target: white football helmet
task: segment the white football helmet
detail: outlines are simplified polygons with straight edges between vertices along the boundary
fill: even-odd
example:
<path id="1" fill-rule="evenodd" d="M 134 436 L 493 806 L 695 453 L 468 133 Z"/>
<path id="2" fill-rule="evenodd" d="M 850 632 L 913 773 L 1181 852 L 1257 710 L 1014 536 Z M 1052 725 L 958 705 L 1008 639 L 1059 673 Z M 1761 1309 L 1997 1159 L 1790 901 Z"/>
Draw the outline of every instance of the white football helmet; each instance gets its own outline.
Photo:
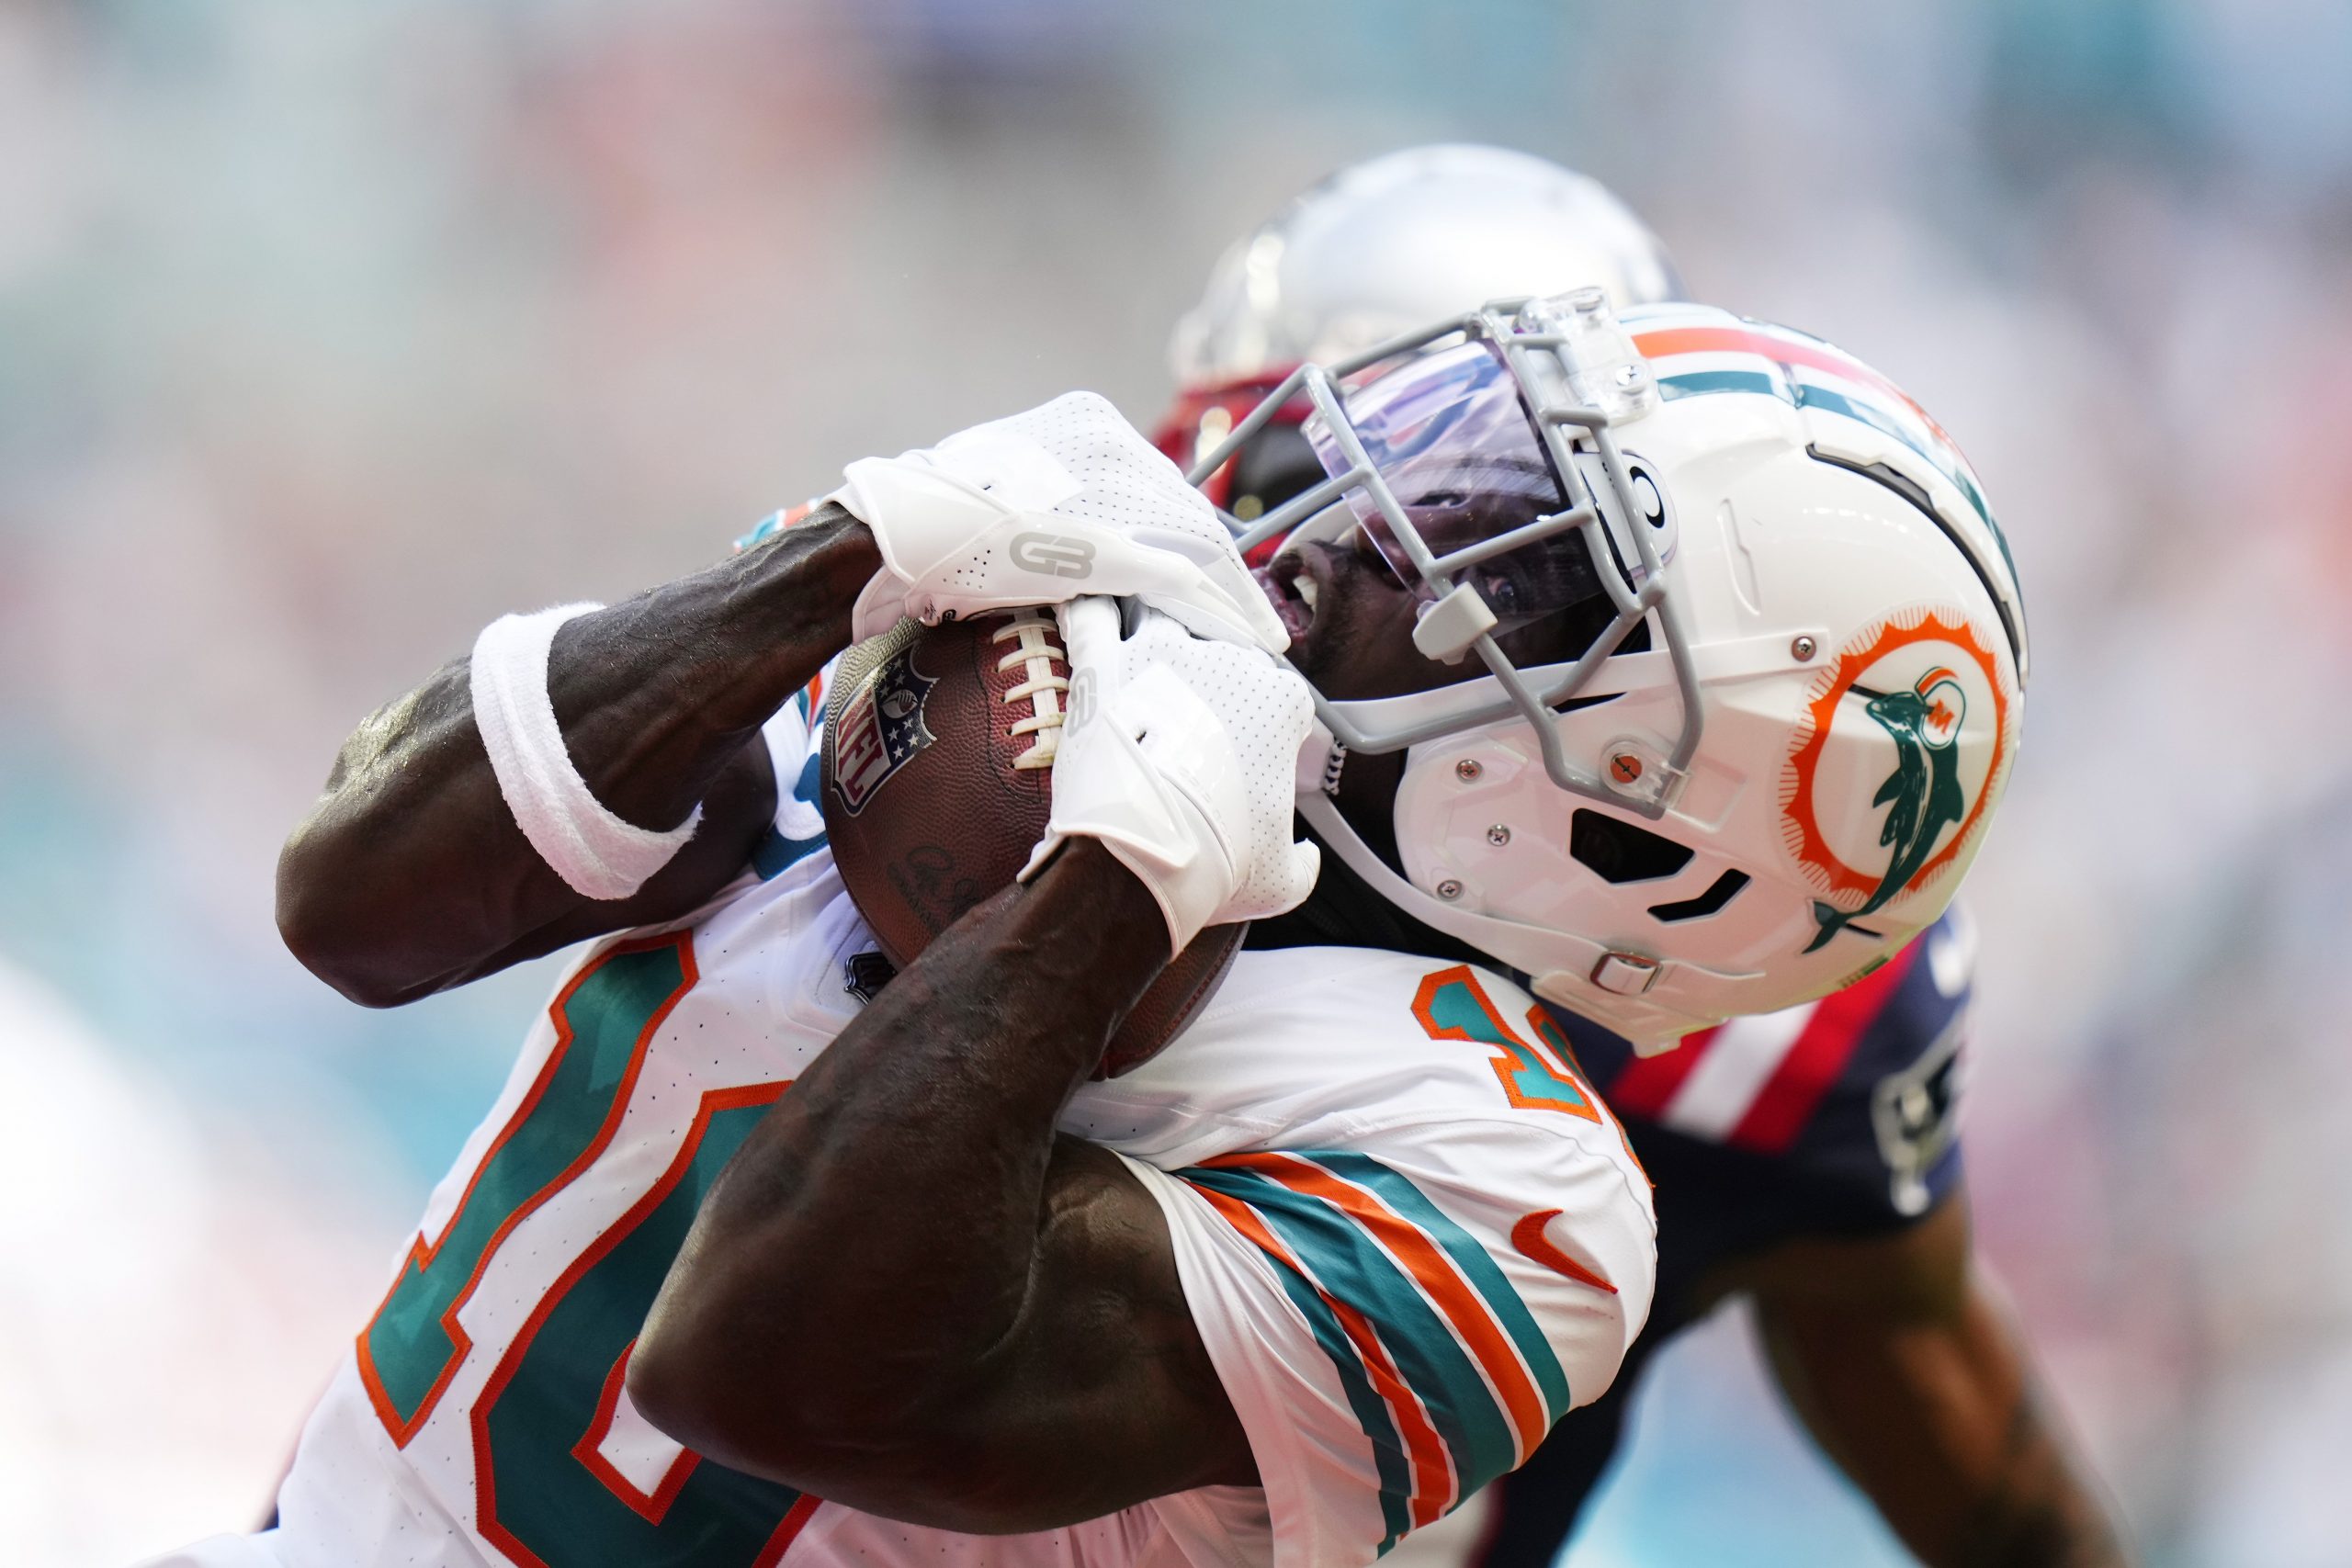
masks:
<path id="1" fill-rule="evenodd" d="M 1537 993 L 1654 1050 L 1727 1017 L 1781 1009 L 1849 984 L 1893 954 L 1943 910 L 1978 848 L 2018 750 L 2029 652 L 2014 568 L 1976 479 L 1951 439 L 1892 382 L 1819 339 L 1693 304 L 1635 308 L 1619 318 L 1599 288 L 1551 299 L 1510 299 L 1284 379 L 1193 471 L 1197 483 L 1296 397 L 1313 406 L 1304 430 L 1330 477 L 1236 533 L 1244 549 L 1313 518 L 1357 524 L 1423 605 L 1413 641 L 1431 660 L 1479 659 L 1487 673 L 1408 696 L 1317 703 L 1333 747 L 1302 764 L 1300 808 L 1334 853 L 1406 912 L 1527 975 Z M 1408 752 L 1395 808 L 1402 875 L 1365 846 L 1315 783 L 1337 777 L 1347 751 Z M 1600 597 L 1611 624 L 1575 663 L 1521 670 L 1500 651 L 1497 634 Z"/>
<path id="2" fill-rule="evenodd" d="M 1330 363 L 1460 308 L 1466 301 L 1600 286 L 1619 308 L 1680 297 L 1680 283 L 1662 243 L 1624 204 L 1598 181 L 1527 152 L 1475 144 L 1437 144 L 1407 149 L 1351 164 L 1304 193 L 1269 221 L 1233 243 L 1215 265 L 1203 300 L 1179 321 L 1170 343 L 1171 369 L 1181 386 L 1200 386 L 1282 373 L 1305 361 Z"/>
<path id="3" fill-rule="evenodd" d="M 1273 382 L 1305 361 L 1328 364 L 1479 300 L 1601 286 L 1617 307 L 1681 298 L 1680 282 L 1662 244 L 1628 207 L 1597 181 L 1532 154 L 1489 146 L 1443 143 L 1406 149 L 1355 164 L 1329 176 L 1230 246 L 1215 265 L 1203 299 L 1175 327 L 1169 354 L 1179 391 L 1154 440 L 1182 466 L 1220 440 Z M 1282 475 L 1254 474 L 1247 457 L 1207 487 L 1212 500 L 1250 511 L 1258 479 L 1272 478 L 1269 504 L 1281 499 Z M 1289 431 L 1306 412 L 1299 405 L 1274 427 L 1276 468 L 1285 457 L 1314 470 Z"/>

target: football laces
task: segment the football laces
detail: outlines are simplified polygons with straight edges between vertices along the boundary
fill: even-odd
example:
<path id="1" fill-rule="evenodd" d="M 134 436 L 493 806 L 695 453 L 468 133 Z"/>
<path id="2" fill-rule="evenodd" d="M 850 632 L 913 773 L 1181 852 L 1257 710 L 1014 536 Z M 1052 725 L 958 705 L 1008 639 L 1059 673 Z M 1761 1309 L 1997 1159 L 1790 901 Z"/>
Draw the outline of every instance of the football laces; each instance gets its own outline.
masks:
<path id="1" fill-rule="evenodd" d="M 990 634 L 991 644 L 1014 643 L 1000 659 L 996 668 L 1000 673 L 1025 666 L 1025 678 L 1001 694 L 999 700 L 1005 705 L 1029 704 L 1031 713 L 1010 726 L 1009 736 L 1035 735 L 1032 744 L 1012 765 L 1022 772 L 1051 767 L 1056 757 L 1060 731 L 1066 716 L 1061 696 L 1069 687 L 1069 678 L 1053 672 L 1056 660 L 1067 667 L 1067 655 L 1054 640 L 1055 623 L 1038 609 L 1022 609 L 1012 612 Z"/>

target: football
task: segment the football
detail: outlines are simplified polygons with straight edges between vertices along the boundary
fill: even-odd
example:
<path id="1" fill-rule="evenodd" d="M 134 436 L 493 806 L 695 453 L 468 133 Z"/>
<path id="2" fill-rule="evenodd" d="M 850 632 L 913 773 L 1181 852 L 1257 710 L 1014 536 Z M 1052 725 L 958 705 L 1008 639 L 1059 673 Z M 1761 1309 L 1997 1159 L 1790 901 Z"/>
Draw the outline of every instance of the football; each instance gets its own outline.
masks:
<path id="1" fill-rule="evenodd" d="M 1051 612 L 1019 609 L 929 627 L 910 620 L 845 652 L 826 697 L 821 759 L 821 807 L 834 859 L 848 891 L 892 964 L 904 966 L 965 911 L 1012 883 L 1046 829 L 1051 801 L 1051 761 L 1068 669 Z M 1155 1055 L 1213 995 L 1240 948 L 1246 923 L 1204 930 L 1149 986 L 1115 1033 L 1094 1076 L 1116 1077 Z"/>

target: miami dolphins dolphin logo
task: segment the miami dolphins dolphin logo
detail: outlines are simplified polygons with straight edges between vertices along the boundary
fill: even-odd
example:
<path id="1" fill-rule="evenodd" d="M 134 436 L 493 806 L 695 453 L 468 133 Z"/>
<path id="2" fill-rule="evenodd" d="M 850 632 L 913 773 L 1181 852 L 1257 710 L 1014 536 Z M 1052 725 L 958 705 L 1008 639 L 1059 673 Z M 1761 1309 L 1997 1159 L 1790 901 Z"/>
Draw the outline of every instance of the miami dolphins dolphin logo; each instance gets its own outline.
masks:
<path id="1" fill-rule="evenodd" d="M 1804 952 L 1819 950 L 1839 931 L 1878 909 L 1903 890 L 1934 855 L 1945 828 L 1961 826 L 1967 815 L 1965 794 L 1959 775 L 1956 739 L 1966 713 L 1966 696 L 1955 673 L 1947 667 L 1929 670 L 1908 690 L 1867 694 L 1866 712 L 1892 737 L 1897 750 L 1896 767 L 1873 795 L 1871 805 L 1888 807 L 1878 841 L 1893 850 L 1887 868 L 1865 903 L 1849 912 L 1816 899 L 1813 913 L 1820 930 Z"/>

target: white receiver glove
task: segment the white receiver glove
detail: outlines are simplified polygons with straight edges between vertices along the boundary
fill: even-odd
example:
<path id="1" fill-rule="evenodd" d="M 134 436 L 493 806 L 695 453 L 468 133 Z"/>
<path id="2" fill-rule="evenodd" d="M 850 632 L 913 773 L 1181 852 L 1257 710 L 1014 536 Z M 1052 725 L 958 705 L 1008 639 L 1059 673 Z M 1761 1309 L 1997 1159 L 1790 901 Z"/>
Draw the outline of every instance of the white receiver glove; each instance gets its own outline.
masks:
<path id="1" fill-rule="evenodd" d="M 1143 607 L 1134 633 L 1122 639 L 1120 606 L 1109 598 L 1089 596 L 1065 604 L 1058 611 L 1072 674 L 1068 714 L 1057 746 L 1048 830 L 1021 875 L 1025 882 L 1070 837 L 1096 838 L 1145 883 L 1168 919 L 1172 953 L 1181 953 L 1203 928 L 1282 913 L 1302 903 L 1314 886 L 1320 862 L 1316 845 L 1292 840 L 1295 764 L 1314 716 L 1310 689 L 1293 669 L 1256 649 L 1193 637 L 1170 617 Z"/>
<path id="2" fill-rule="evenodd" d="M 849 464 L 837 501 L 873 530 L 886 564 L 859 594 L 852 631 L 860 639 L 878 634 L 907 615 L 929 624 L 993 609 L 1062 604 L 1081 593 L 1139 597 L 1203 637 L 1283 651 L 1287 637 L 1209 502 L 1186 483 L 1177 468 L 1096 394 L 1075 391 L 1020 415 L 972 427 L 930 448 Z"/>

